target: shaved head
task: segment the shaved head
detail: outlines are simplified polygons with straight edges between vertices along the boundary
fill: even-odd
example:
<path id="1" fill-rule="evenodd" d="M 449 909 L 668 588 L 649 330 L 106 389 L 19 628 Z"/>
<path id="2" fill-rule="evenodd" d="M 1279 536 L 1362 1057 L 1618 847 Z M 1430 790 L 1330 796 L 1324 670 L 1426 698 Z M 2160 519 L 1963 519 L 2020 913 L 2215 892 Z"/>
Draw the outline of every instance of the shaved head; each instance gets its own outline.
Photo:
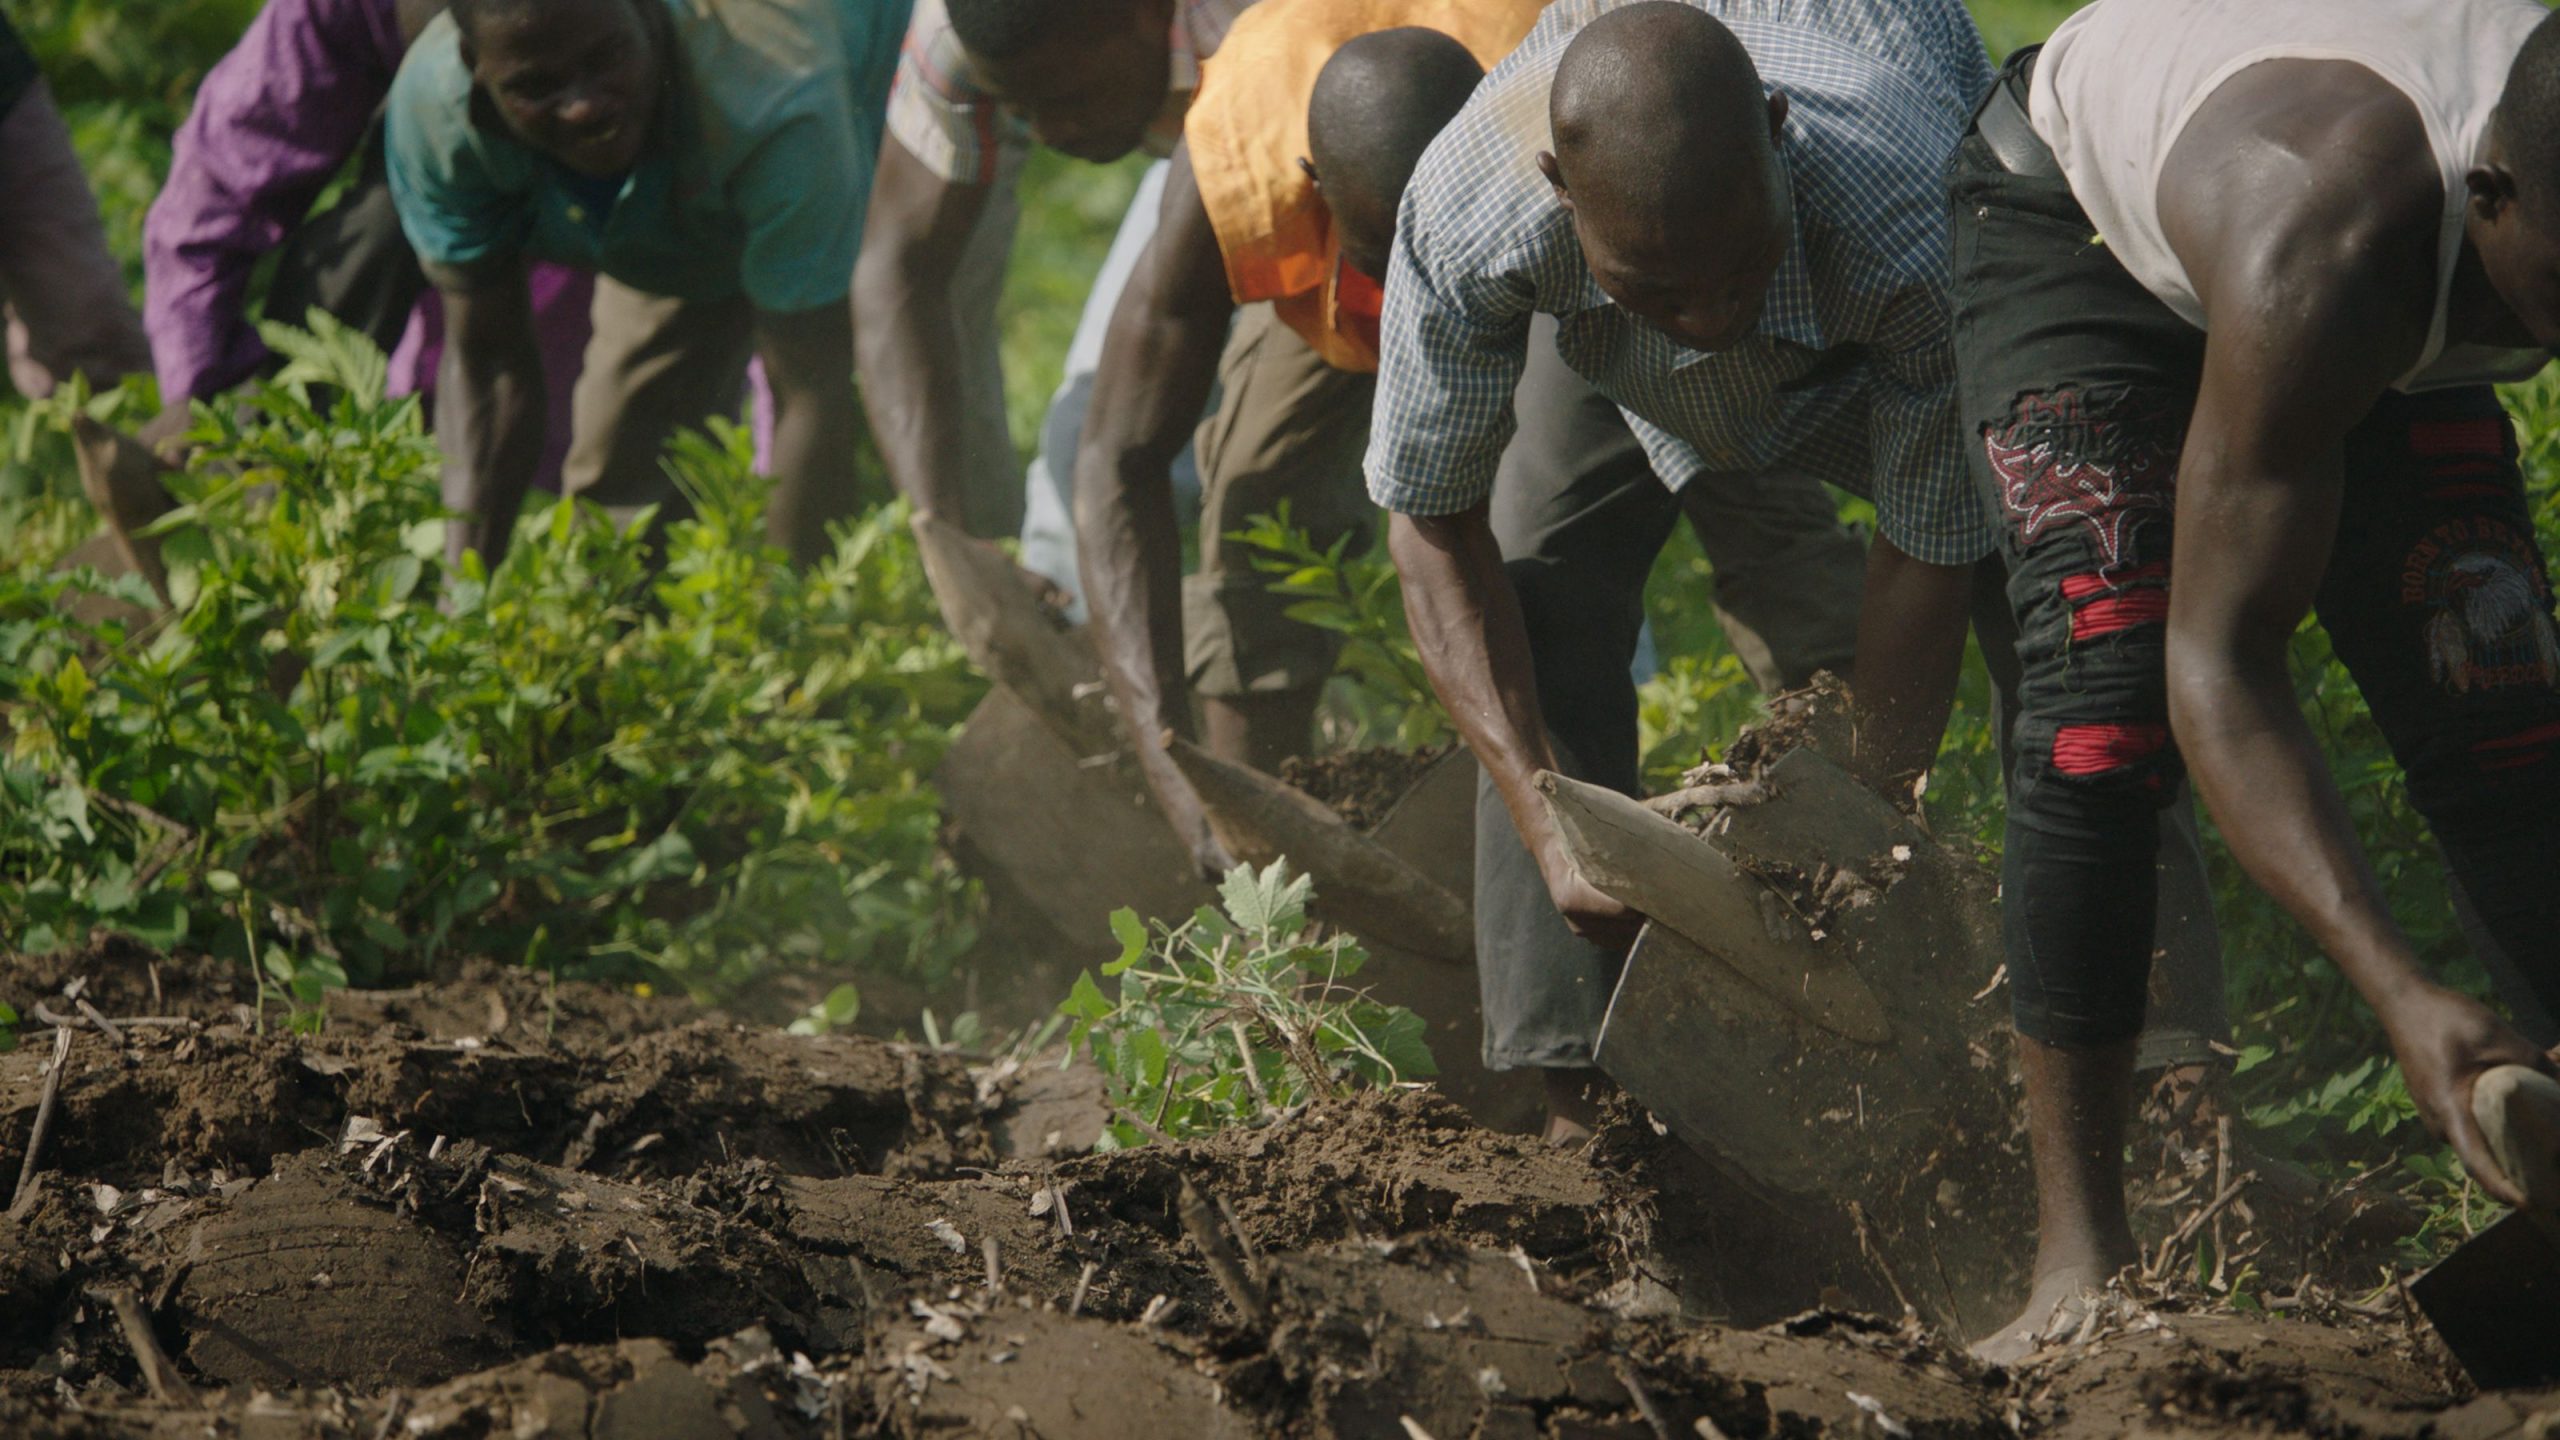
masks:
<path id="1" fill-rule="evenodd" d="M 1308 120 L 1310 154 L 1348 261 L 1373 278 L 1382 277 L 1403 192 L 1425 149 L 1462 107 L 1483 76 L 1482 68 L 1464 45 L 1439 31 L 1407 26 L 1358 36 L 1339 48 L 1320 72 L 1311 98 Z"/>
<path id="2" fill-rule="evenodd" d="M 1792 209 L 1776 143 L 1786 110 L 1784 97 L 1769 95 L 1748 52 L 1731 30 L 1702 10 L 1676 0 L 1646 0 L 1601 14 L 1576 35 L 1558 64 L 1549 99 L 1554 151 L 1540 157 L 1540 167 L 1572 213 L 1587 263 L 1604 293 L 1649 325 L 1696 349 L 1721 350 L 1742 342 L 1756 326 L 1766 288 L 1792 239 Z"/>

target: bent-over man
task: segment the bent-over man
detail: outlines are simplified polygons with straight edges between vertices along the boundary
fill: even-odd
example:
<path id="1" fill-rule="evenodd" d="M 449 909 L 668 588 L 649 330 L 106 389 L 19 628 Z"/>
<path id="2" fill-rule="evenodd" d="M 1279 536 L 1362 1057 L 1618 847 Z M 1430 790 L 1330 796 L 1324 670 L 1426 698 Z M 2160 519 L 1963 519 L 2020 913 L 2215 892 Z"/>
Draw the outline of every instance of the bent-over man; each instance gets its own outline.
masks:
<path id="1" fill-rule="evenodd" d="M 2560 341 L 2560 24 L 2529 0 L 2099 0 L 2007 66 L 1949 168 L 1964 447 L 1999 525 L 2024 667 L 2003 882 L 2009 970 L 2041 1209 L 2035 1280 L 2025 1312 L 1983 1347 L 2004 1360 L 2025 1352 L 2136 1256 L 2120 1171 L 2132 1059 L 2150 964 L 2154 817 L 2192 773 L 2236 857 L 2316 938 L 2380 1016 L 2420 1112 L 2493 1196 L 2515 1202 L 2470 1113 L 2472 1081 L 2502 1062 L 2550 1070 L 2551 1011 L 2560 999 L 2560 645 L 2510 426 L 2490 383 L 2534 374 Z M 2388 907 L 2295 695 L 2286 661 L 2297 623 L 2314 608 L 2405 771 L 2410 795 L 2449 859 L 2465 928 L 2533 1038 L 2428 976 Z"/>
<path id="2" fill-rule="evenodd" d="M 826 552 L 826 523 L 853 510 L 856 433 L 848 291 L 904 15 L 901 7 L 814 0 L 459 0 L 417 40 L 395 83 L 387 122 L 390 180 L 404 227 L 443 303 L 447 336 L 438 430 L 448 458 L 449 554 L 501 555 L 544 440 L 544 374 L 525 281 L 528 263 L 546 259 L 598 272 L 594 335 L 576 388 L 563 491 L 614 509 L 681 504 L 659 462 L 672 431 L 736 409 L 750 355 L 761 356 L 775 405 L 769 534 L 804 563 Z"/>

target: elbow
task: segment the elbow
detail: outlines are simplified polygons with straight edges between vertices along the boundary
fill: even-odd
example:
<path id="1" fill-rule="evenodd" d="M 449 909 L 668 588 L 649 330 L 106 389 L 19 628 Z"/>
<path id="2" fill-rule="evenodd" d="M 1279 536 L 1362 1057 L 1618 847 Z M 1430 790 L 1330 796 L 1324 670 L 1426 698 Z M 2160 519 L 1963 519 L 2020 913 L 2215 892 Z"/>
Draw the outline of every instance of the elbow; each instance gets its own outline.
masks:
<path id="1" fill-rule="evenodd" d="M 1388 542 L 1389 557 L 1401 573 L 1410 573 L 1415 566 L 1446 562 L 1468 552 L 1477 535 L 1490 536 L 1488 507 L 1481 504 L 1458 511 L 1438 514 L 1389 513 Z"/>
<path id="2" fill-rule="evenodd" d="M 926 248 L 904 234 L 884 235 L 874 230 L 858 256 L 852 278 L 851 301 L 857 324 L 867 320 L 877 325 L 917 304 L 933 304 L 947 299 L 952 267 L 938 262 Z"/>

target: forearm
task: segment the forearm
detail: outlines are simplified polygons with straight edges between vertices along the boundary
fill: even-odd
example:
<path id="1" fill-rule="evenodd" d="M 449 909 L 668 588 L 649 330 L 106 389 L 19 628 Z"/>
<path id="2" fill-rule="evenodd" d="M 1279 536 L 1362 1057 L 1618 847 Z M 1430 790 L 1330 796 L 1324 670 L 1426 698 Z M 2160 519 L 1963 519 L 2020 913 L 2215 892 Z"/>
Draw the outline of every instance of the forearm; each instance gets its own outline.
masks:
<path id="1" fill-rule="evenodd" d="M 777 388 L 771 463 L 775 481 L 767 512 L 767 537 L 788 551 L 795 565 L 808 566 L 825 557 L 832 548 L 826 526 L 853 514 L 859 501 L 853 458 L 860 442 L 849 395 L 830 405 L 813 394 L 796 394 Z"/>
<path id="2" fill-rule="evenodd" d="M 2169 642 L 2170 713 L 2187 765 L 2227 844 L 2244 869 L 2306 928 L 2386 1022 L 2395 997 L 2425 980 L 2365 858 L 2349 812 L 2292 690 L 2282 646 L 2258 646 L 2258 653 L 2186 637 L 2173 627 Z"/>
<path id="3" fill-rule="evenodd" d="M 969 425 L 965 405 L 960 402 L 961 377 L 970 373 L 963 337 L 947 284 L 919 283 L 896 273 L 897 261 L 865 256 L 856 281 L 856 363 L 863 402 L 890 480 L 920 511 L 962 524 Z"/>
<path id="4" fill-rule="evenodd" d="M 457 565 L 465 551 L 476 551 L 491 569 L 503 558 L 517 514 L 540 461 L 546 430 L 544 378 L 539 349 L 528 325 L 519 340 L 495 346 L 469 346 L 449 337 L 440 368 L 437 433 L 444 454 L 443 499 L 456 518 L 447 528 L 447 561 Z"/>
<path id="5" fill-rule="evenodd" d="M 1555 848 L 1554 832 L 1533 782 L 1538 772 L 1557 768 L 1537 697 L 1534 662 L 1518 597 L 1504 568 L 1485 505 L 1448 515 L 1424 517 L 1396 514 L 1390 518 L 1389 549 L 1402 583 L 1407 621 L 1433 688 L 1465 742 L 1494 783 L 1530 852 L 1546 864 Z"/>
<path id="6" fill-rule="evenodd" d="M 1093 638 L 1114 696 L 1143 757 L 1154 757 L 1156 736 L 1166 729 L 1188 736 L 1192 728 L 1184 675 L 1181 621 L 1181 539 L 1169 472 L 1182 426 L 1168 427 L 1155 414 L 1165 407 L 1161 397 L 1139 414 L 1125 408 L 1136 386 L 1107 371 L 1098 380 L 1075 473 L 1074 501 L 1079 563 Z M 1167 428 L 1176 430 L 1171 449 L 1157 433 Z"/>
<path id="7" fill-rule="evenodd" d="M 1917 560 L 1880 535 L 1870 544 L 1854 666 L 1858 724 L 1855 769 L 1871 785 L 1892 794 L 1905 794 L 1932 763 L 1950 713 L 1963 658 L 1973 571 L 1971 566 L 1941 566 Z"/>
<path id="8" fill-rule="evenodd" d="M 854 464 L 859 439 L 851 389 L 854 360 L 850 308 L 840 301 L 797 312 L 759 312 L 756 327 L 758 348 L 775 408 L 770 462 L 774 481 L 766 513 L 767 535 L 789 552 L 795 564 L 812 565 L 831 551 L 828 523 L 851 516 L 859 502 Z"/>

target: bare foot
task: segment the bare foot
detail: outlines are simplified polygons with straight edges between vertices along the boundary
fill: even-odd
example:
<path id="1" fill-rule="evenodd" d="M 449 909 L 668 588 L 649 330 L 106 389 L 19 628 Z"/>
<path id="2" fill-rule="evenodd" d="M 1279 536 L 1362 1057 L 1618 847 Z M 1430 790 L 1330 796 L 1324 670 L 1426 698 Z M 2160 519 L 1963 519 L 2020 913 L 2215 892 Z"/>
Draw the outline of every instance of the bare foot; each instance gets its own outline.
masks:
<path id="1" fill-rule="evenodd" d="M 2096 1263 L 2061 1266 L 2038 1275 L 2027 1303 L 2019 1316 L 1969 1348 L 1975 1358 L 2005 1366 L 2017 1364 L 2044 1346 L 2067 1339 L 2079 1329 L 2120 1268 Z"/>
<path id="2" fill-rule="evenodd" d="M 1600 1124 L 1607 1100 L 1617 1092 L 1616 1083 L 1595 1068 L 1547 1069 L 1543 1074 L 1548 1120 L 1543 1138 L 1550 1144 L 1565 1148 L 1579 1148 L 1589 1143 Z"/>

